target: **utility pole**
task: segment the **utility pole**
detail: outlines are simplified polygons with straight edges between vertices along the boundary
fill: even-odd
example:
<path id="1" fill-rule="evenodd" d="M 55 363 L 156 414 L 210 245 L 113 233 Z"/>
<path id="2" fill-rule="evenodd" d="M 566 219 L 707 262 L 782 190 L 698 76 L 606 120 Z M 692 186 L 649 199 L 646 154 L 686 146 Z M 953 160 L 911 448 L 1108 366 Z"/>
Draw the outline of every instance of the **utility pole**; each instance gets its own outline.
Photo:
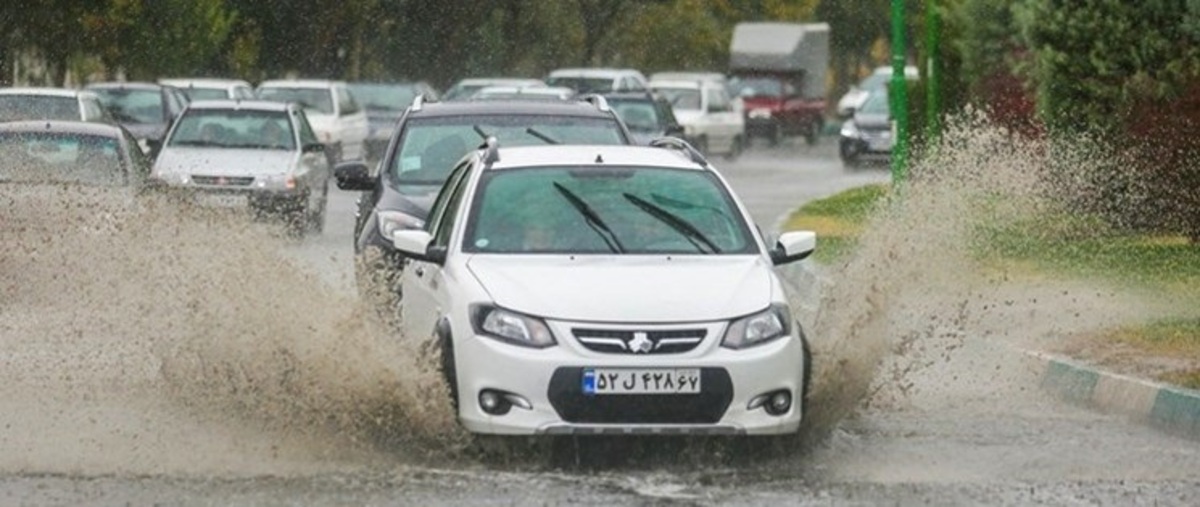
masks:
<path id="1" fill-rule="evenodd" d="M 892 74 L 888 91 L 889 107 L 893 120 L 893 145 L 891 157 L 892 180 L 894 185 L 903 182 L 906 176 L 908 152 L 908 109 L 907 84 L 905 76 L 906 56 L 904 0 L 891 0 L 892 36 L 891 52 L 892 64 Z"/>

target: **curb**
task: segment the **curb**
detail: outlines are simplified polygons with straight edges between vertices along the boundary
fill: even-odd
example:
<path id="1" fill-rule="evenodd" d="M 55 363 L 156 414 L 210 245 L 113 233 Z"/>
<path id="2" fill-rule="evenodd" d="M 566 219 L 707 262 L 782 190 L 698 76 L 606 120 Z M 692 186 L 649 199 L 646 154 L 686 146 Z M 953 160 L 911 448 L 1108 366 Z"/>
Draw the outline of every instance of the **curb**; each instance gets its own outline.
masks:
<path id="1" fill-rule="evenodd" d="M 1025 355 L 1042 363 L 1044 367 L 1040 384 L 1042 389 L 1067 402 L 1130 416 L 1171 433 L 1200 440 L 1200 391 L 1182 388 L 1105 371 L 1073 360 L 1039 352 L 1025 351 Z"/>

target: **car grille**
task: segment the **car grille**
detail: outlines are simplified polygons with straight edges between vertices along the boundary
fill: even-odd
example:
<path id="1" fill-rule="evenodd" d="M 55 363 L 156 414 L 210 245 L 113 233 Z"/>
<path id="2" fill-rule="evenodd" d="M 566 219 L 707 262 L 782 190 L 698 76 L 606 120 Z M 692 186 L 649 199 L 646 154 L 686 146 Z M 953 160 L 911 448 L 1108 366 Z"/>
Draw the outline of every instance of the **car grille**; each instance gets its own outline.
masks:
<path id="1" fill-rule="evenodd" d="M 192 181 L 196 184 L 201 185 L 224 186 L 246 186 L 251 185 L 254 181 L 254 177 L 234 177 L 220 176 L 192 175 Z"/>
<path id="2" fill-rule="evenodd" d="M 564 422 L 591 424 L 715 424 L 721 420 L 732 401 L 733 395 L 732 379 L 726 369 L 712 367 L 700 368 L 701 382 L 701 392 L 694 394 L 634 394 L 612 395 L 585 395 L 582 390 L 583 367 L 562 367 L 556 369 L 551 379 L 547 395 L 552 406 Z"/>
<path id="3" fill-rule="evenodd" d="M 661 354 L 680 353 L 690 351 L 703 341 L 707 333 L 706 329 L 688 329 L 643 331 L 585 328 L 573 328 L 572 333 L 582 345 L 590 350 L 607 353 L 644 354 Z"/>

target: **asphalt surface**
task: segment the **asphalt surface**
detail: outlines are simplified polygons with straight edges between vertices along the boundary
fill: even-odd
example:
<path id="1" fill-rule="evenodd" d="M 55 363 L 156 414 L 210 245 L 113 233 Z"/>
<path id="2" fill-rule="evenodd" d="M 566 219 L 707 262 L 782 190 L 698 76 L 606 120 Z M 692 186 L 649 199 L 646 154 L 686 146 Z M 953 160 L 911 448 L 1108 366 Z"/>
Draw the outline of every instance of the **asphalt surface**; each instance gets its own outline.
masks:
<path id="1" fill-rule="evenodd" d="M 926 301 L 905 301 L 883 326 L 860 332 L 887 335 L 888 350 L 865 400 L 830 399 L 848 404 L 847 417 L 802 439 L 763 446 L 742 442 L 640 441 L 636 442 L 558 441 L 533 458 L 479 459 L 427 443 L 415 446 L 386 439 L 364 439 L 333 423 L 328 431 L 301 431 L 269 420 L 233 417 L 178 403 L 162 385 L 157 362 L 130 359 L 149 354 L 132 343 L 113 348 L 103 330 L 82 332 L 79 337 L 56 337 L 55 310 L 0 307 L 3 364 L 9 365 L 0 392 L 0 499 L 1 505 L 975 505 L 1200 505 L 1200 442 L 1169 436 L 1130 421 L 1060 404 L 1037 390 L 1037 375 L 1013 353 L 1005 336 L 1059 332 L 1064 324 L 1060 312 L 1104 311 L 1103 305 L 1080 297 L 1047 305 L 1055 286 L 1005 294 L 974 291 L 945 298 L 925 293 Z M 765 231 L 800 202 L 870 182 L 887 181 L 885 169 L 843 170 L 830 143 L 817 146 L 754 147 L 736 162 L 717 162 Z M 323 281 L 331 298 L 354 298 L 350 234 L 356 195 L 332 191 L 325 233 L 287 244 L 285 257 Z M 71 321 L 94 319 L 87 306 L 71 308 Z M 46 345 L 37 333 L 54 336 L 54 345 L 70 341 L 71 350 Z M 88 366 L 103 362 L 119 366 L 99 369 Z"/>

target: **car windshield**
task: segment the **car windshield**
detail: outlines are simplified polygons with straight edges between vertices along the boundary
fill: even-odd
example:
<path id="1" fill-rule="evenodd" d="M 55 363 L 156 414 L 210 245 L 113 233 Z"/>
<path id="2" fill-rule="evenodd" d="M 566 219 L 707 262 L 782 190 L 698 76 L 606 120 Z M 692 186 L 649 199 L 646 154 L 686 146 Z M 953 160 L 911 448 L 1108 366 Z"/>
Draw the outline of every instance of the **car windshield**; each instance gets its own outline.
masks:
<path id="1" fill-rule="evenodd" d="M 55 132 L 0 132 L 0 182 L 72 183 L 94 186 L 119 186 L 126 184 L 126 176 L 121 160 L 119 139 L 111 137 Z"/>
<path id="2" fill-rule="evenodd" d="M 614 99 L 609 97 L 608 102 L 630 130 L 642 132 L 652 132 L 661 130 L 662 120 L 659 116 L 655 103 L 649 100 Z"/>
<path id="3" fill-rule="evenodd" d="M 780 97 L 784 95 L 786 90 L 783 82 L 779 79 L 768 77 L 750 77 L 746 78 L 740 78 L 735 81 L 732 86 L 738 96 L 745 97 Z"/>
<path id="4" fill-rule="evenodd" d="M 286 113 L 281 111 L 234 110 L 217 109 L 189 109 L 180 119 L 168 142 L 168 146 L 196 146 L 205 147 L 294 150 L 296 145 L 294 132 Z"/>
<path id="5" fill-rule="evenodd" d="M 561 143 L 603 145 L 624 144 L 625 140 L 619 125 L 612 119 L 545 115 L 480 115 L 413 119 L 408 121 L 400 141 L 400 148 L 392 160 L 389 172 L 399 184 L 441 185 L 455 164 L 470 150 L 480 145 L 487 136 L 495 136 L 503 146 L 538 145 Z"/>
<path id="6" fill-rule="evenodd" d="M 868 114 L 887 115 L 889 112 L 888 95 L 883 89 L 879 89 L 870 94 L 860 109 L 860 113 Z"/>
<path id="7" fill-rule="evenodd" d="M 307 110 L 321 114 L 330 115 L 334 113 L 331 90 L 322 88 L 311 88 L 277 87 L 273 86 L 259 89 L 257 93 L 260 99 L 279 102 L 294 102 L 298 103 Z"/>
<path id="8" fill-rule="evenodd" d="M 701 110 L 701 97 L 700 90 L 695 88 L 681 88 L 655 87 L 655 91 L 667 98 L 668 102 L 677 110 Z"/>
<path id="9" fill-rule="evenodd" d="M 643 167 L 539 167 L 486 172 L 482 177 L 468 222 L 463 251 L 475 253 L 517 254 L 523 253 L 634 254 L 743 254 L 755 252 L 756 244 L 727 192 L 717 178 L 708 172 L 682 169 Z"/>
<path id="10" fill-rule="evenodd" d="M 181 89 L 191 101 L 208 100 L 223 100 L 231 98 L 225 88 L 211 88 L 190 87 Z"/>
<path id="11" fill-rule="evenodd" d="M 606 77 L 602 78 L 592 77 L 560 76 L 562 77 L 552 77 L 547 80 L 547 84 L 551 86 L 557 86 L 571 88 L 580 93 L 601 93 L 613 91 L 613 79 Z"/>
<path id="12" fill-rule="evenodd" d="M 81 117 L 79 102 L 74 97 L 64 97 L 37 95 L 0 95 L 0 121 L 41 120 L 68 120 L 79 121 Z"/>
<path id="13" fill-rule="evenodd" d="M 861 81 L 858 86 L 859 89 L 869 91 L 876 89 L 885 85 L 890 78 L 890 74 L 887 73 L 875 72 Z"/>
<path id="14" fill-rule="evenodd" d="M 112 114 L 119 121 L 123 123 L 146 124 L 157 124 L 164 123 L 164 107 L 161 91 L 154 89 L 101 88 L 93 90 L 99 97 L 101 102 Z"/>
<path id="15" fill-rule="evenodd" d="M 367 84 L 351 84 L 348 89 L 356 101 L 368 110 L 381 111 L 403 111 L 413 100 L 417 94 L 416 87 L 409 85 Z"/>

